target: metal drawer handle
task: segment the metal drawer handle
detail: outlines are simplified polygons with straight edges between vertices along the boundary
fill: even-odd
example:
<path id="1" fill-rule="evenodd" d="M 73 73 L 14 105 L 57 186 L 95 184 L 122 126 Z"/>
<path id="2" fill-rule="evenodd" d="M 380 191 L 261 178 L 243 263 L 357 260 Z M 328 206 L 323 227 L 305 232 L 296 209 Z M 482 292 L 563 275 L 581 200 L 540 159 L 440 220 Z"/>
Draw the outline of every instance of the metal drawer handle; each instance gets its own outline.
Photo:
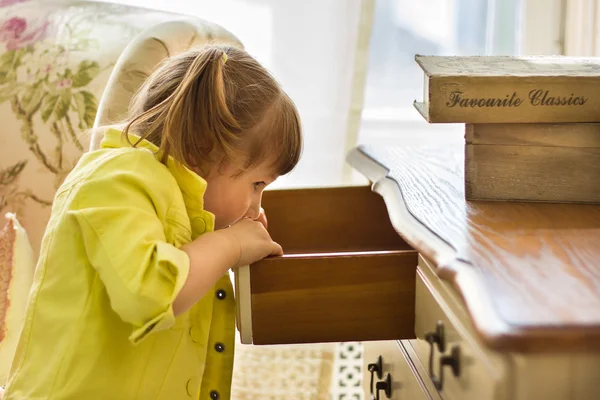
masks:
<path id="1" fill-rule="evenodd" d="M 434 385 L 437 390 L 440 391 L 443 389 L 444 375 L 444 366 L 450 366 L 455 377 L 459 377 L 461 372 L 460 363 L 460 348 L 458 345 L 452 346 L 450 355 L 445 355 L 440 358 L 439 378 L 431 373 L 431 378 Z"/>
<path id="2" fill-rule="evenodd" d="M 381 354 L 377 359 L 376 363 L 372 363 L 368 364 L 368 370 L 371 374 L 370 379 L 370 392 L 372 397 L 373 397 L 374 389 L 374 375 L 376 374 L 378 379 L 381 379 L 383 374 L 382 370 L 383 362 Z"/>
<path id="3" fill-rule="evenodd" d="M 436 331 L 432 332 L 425 333 L 425 340 L 429 343 L 430 347 L 429 360 L 429 374 L 432 378 L 435 376 L 433 364 L 435 348 L 433 344 L 437 344 L 438 349 L 442 354 L 445 350 L 446 346 L 445 335 L 445 331 L 443 321 L 438 321 L 436 325 Z"/>
<path id="4" fill-rule="evenodd" d="M 385 376 L 384 380 L 380 381 L 376 383 L 376 396 L 373 396 L 373 394 L 371 394 L 372 400 L 380 400 L 380 391 L 383 391 L 387 398 L 391 398 L 392 392 L 392 380 L 391 376 L 388 372 Z"/>
<path id="5" fill-rule="evenodd" d="M 425 339 L 431 346 L 431 352 L 433 352 L 433 343 L 437 344 L 438 350 L 442 353 L 445 351 L 446 345 L 444 323 L 440 319 L 436 324 L 436 331 L 432 332 L 425 333 Z"/>

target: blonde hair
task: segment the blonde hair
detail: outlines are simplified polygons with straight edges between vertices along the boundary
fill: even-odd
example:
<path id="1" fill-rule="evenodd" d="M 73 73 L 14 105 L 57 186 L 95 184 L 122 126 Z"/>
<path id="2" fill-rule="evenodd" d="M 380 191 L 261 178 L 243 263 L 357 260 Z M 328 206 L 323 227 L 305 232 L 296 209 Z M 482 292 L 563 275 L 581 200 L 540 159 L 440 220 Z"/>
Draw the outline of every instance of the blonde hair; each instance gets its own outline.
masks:
<path id="1" fill-rule="evenodd" d="M 164 163 L 169 155 L 187 167 L 206 173 L 215 165 L 226 162 L 235 163 L 241 173 L 274 156 L 273 167 L 280 176 L 291 171 L 299 160 L 302 149 L 302 139 L 300 119 L 295 105 L 270 73 L 245 51 L 232 47 L 206 46 L 166 59 L 142 86 L 134 98 L 123 134 L 129 140 L 129 132 L 141 137 L 133 146 L 145 139 L 158 146 Z"/>

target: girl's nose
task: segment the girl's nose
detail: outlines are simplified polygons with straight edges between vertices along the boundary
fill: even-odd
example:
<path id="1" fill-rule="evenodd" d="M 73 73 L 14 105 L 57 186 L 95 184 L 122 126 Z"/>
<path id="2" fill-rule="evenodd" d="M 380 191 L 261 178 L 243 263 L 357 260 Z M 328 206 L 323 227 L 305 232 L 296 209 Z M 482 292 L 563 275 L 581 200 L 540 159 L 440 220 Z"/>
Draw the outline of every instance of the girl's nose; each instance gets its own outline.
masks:
<path id="1" fill-rule="evenodd" d="M 246 217 L 254 220 L 258 218 L 260 214 L 261 204 L 260 200 L 252 203 L 246 214 Z"/>

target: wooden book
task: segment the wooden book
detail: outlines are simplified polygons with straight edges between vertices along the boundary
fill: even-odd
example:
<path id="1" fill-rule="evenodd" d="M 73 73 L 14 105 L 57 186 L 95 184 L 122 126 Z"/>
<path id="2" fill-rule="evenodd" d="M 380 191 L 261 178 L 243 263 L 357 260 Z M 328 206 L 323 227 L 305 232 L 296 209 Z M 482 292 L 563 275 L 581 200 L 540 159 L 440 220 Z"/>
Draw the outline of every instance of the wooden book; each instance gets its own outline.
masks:
<path id="1" fill-rule="evenodd" d="M 457 56 L 424 56 L 418 55 L 414 58 L 424 72 L 424 97 L 421 103 L 415 101 L 414 105 L 427 121 L 434 123 L 553 123 L 600 122 L 600 58 L 586 58 L 559 56 L 518 57 L 504 56 L 479 56 L 475 57 Z"/>
<path id="2" fill-rule="evenodd" d="M 504 200 L 587 203 L 600 203 L 600 123 L 575 123 L 573 124 L 466 124 L 465 141 L 465 195 L 467 200 Z"/>

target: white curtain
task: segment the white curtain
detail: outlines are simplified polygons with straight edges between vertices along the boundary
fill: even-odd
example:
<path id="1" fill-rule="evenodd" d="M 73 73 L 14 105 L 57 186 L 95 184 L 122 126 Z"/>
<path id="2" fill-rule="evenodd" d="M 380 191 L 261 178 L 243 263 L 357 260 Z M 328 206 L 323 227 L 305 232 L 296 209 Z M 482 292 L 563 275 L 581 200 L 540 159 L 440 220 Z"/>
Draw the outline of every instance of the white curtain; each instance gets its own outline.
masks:
<path id="1" fill-rule="evenodd" d="M 563 0 L 565 4 L 564 8 L 565 12 L 564 27 L 564 50 L 566 55 L 577 56 L 600 56 L 600 0 Z"/>
<path id="2" fill-rule="evenodd" d="M 305 137 L 304 156 L 295 171 L 277 181 L 272 187 L 326 186 L 338 185 L 348 179 L 348 172 L 344 165 L 345 152 L 355 144 L 359 125 L 373 6 L 375 0 L 205 0 L 201 1 L 175 0 L 110 0 L 117 3 L 133 5 L 192 15 L 220 24 L 240 38 L 248 52 L 274 73 L 298 106 L 304 127 Z"/>

